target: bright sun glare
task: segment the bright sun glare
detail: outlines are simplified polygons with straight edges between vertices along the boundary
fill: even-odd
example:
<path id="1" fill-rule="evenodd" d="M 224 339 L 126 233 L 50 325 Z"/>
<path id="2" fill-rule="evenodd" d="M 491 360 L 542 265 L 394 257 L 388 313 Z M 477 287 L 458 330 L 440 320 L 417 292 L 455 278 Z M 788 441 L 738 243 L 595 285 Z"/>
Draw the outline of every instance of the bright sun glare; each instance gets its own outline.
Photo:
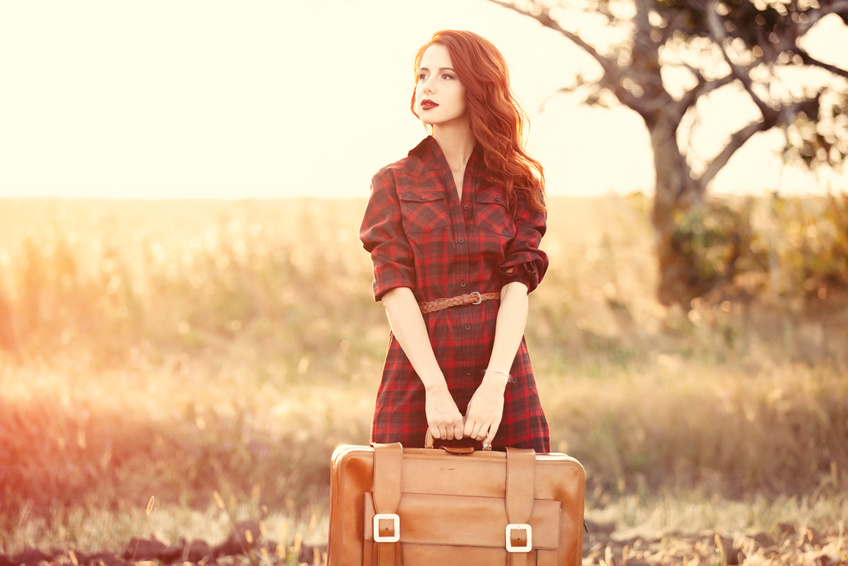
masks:
<path id="1" fill-rule="evenodd" d="M 540 106 L 578 71 L 592 68 L 589 58 L 557 33 L 484 0 L 432 0 L 423 13 L 415 3 L 391 0 L 282 3 L 269 0 L 251 3 L 149 1 L 139 5 L 90 0 L 72 3 L 50 0 L 39 3 L 4 3 L 0 9 L 0 73 L 4 78 L 3 104 L 0 108 L 0 197 L 39 195 L 126 198 L 237 198 L 291 196 L 364 197 L 371 176 L 380 167 L 403 156 L 426 133 L 408 110 L 413 52 L 438 28 L 469 28 L 492 40 L 503 51 L 512 68 L 514 86 L 531 118 L 530 151 L 545 164 L 551 194 L 582 195 L 651 190 L 653 174 L 646 132 L 637 115 L 623 109 L 589 109 L 562 95 L 551 98 L 542 113 Z M 716 191 L 765 190 L 811 182 L 783 175 L 774 155 L 775 137 L 761 136 L 739 153 L 717 180 Z M 831 180 L 833 189 L 848 186 L 845 175 Z M 722 113 L 715 122 L 726 125 L 735 118 Z"/>

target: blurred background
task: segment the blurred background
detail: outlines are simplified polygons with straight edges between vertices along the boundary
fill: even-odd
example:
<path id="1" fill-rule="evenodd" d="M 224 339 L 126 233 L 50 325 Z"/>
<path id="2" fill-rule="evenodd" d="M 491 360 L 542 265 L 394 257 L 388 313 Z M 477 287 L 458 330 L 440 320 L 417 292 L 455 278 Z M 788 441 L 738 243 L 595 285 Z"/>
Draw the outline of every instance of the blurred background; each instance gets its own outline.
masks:
<path id="1" fill-rule="evenodd" d="M 5 85 L 0 112 L 0 196 L 92 196 L 114 198 L 236 198 L 302 195 L 340 197 L 367 197 L 369 179 L 376 169 L 405 155 L 425 133 L 408 108 L 413 85 L 412 56 L 436 29 L 472 29 L 495 43 L 510 64 L 515 91 L 531 118 L 530 150 L 546 165 L 551 194 L 582 195 L 653 190 L 653 175 L 647 130 L 637 115 L 619 105 L 587 107 L 576 95 L 555 94 L 578 75 L 597 77 L 598 66 L 587 53 L 555 31 L 486 0 L 433 0 L 425 4 L 385 0 L 256 1 L 246 6 L 217 1 L 122 3 L 88 0 L 72 3 L 49 0 L 36 3 L 9 3 L 0 8 L 0 65 Z M 780 140 L 766 133 L 747 145 L 712 188 L 717 192 L 808 191 L 827 188 L 779 163 Z M 730 92 L 712 97 L 696 143 L 700 152 L 711 153 L 735 123 L 749 116 L 751 109 Z M 845 65 L 848 42 L 840 19 L 824 19 L 805 40 L 806 49 L 832 63 Z M 592 2 L 571 2 L 563 24 L 605 47 L 620 37 L 592 11 Z M 844 173 L 831 181 L 836 189 L 846 189 Z"/>
<path id="2" fill-rule="evenodd" d="M 588 470 L 587 517 L 626 530 L 767 530 L 786 520 L 830 528 L 847 519 L 848 451 L 848 180 L 845 175 L 846 15 L 827 4 L 745 2 L 712 6 L 724 23 L 712 29 L 705 8 L 660 1 L 642 23 L 628 2 L 524 3 L 516 10 L 483 0 L 408 2 L 331 0 L 323 2 L 6 3 L 0 7 L 0 358 L 0 553 L 46 544 L 119 549 L 130 536 L 152 532 L 164 539 L 225 535 L 233 519 L 263 518 L 283 543 L 326 541 L 330 454 L 338 444 L 365 444 L 388 334 L 384 311 L 371 295 L 371 263 L 356 237 L 372 173 L 404 155 L 426 134 L 409 110 L 414 52 L 438 28 L 470 28 L 496 43 L 509 61 L 516 92 L 530 116 L 529 151 L 547 167 L 550 229 L 543 243 L 552 267 L 532 299 L 527 335 L 555 449 L 576 456 Z M 656 124 L 694 91 L 671 136 L 657 136 Z M 640 31 L 662 48 L 654 70 L 638 41 Z M 598 48 L 597 59 L 570 38 L 569 30 Z"/>

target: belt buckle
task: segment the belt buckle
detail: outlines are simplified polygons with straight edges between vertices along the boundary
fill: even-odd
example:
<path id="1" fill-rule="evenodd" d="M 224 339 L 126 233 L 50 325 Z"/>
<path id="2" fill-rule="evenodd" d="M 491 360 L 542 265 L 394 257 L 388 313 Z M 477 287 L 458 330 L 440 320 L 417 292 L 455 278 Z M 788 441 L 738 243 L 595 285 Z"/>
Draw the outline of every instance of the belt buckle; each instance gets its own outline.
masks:
<path id="1" fill-rule="evenodd" d="M 399 515 L 391 513 L 393 514 L 375 514 L 373 518 L 373 537 L 375 542 L 398 542 L 400 537 L 399 519 Z M 391 534 L 384 535 L 380 534 L 380 522 L 387 520 L 392 521 L 392 529 Z"/>
<path id="2" fill-rule="evenodd" d="M 506 550 L 511 553 L 528 553 L 532 551 L 532 527 L 528 524 L 508 524 L 505 531 L 506 539 Z M 522 531 L 522 530 L 526 532 L 526 541 L 524 545 L 518 546 L 513 544 L 511 534 L 515 531 Z"/>
<path id="3" fill-rule="evenodd" d="M 481 304 L 482 302 L 482 294 L 476 291 L 474 291 L 469 294 L 473 297 L 476 297 L 476 300 L 469 304 L 475 304 L 473 305 Z"/>

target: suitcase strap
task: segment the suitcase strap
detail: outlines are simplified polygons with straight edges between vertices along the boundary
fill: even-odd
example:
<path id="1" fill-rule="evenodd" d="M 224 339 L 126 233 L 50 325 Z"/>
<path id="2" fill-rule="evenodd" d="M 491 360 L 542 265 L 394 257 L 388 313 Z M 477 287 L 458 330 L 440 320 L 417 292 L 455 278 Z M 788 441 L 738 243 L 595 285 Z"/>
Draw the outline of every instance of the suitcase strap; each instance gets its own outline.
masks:
<path id="1" fill-rule="evenodd" d="M 397 513 L 401 496 L 401 476 L 403 449 L 400 443 L 392 444 L 374 444 L 374 465 L 373 492 L 375 511 L 373 530 L 376 545 L 375 566 L 401 566 L 400 524 L 399 517 Z"/>
<path id="2" fill-rule="evenodd" d="M 375 566 L 401 566 L 400 520 L 397 514 L 402 494 L 401 478 L 403 455 L 403 449 L 400 443 L 388 444 L 374 444 L 373 498 L 375 510 L 373 532 L 376 548 L 374 559 Z M 531 449 L 506 448 L 506 459 L 505 509 L 508 522 L 505 532 L 505 544 L 509 557 L 508 566 L 526 566 L 533 563 L 532 554 L 532 529 L 529 524 L 534 501 L 536 453 Z"/>
<path id="3" fill-rule="evenodd" d="M 506 471 L 505 504 L 507 519 L 509 523 L 505 532 L 506 547 L 509 552 L 509 558 L 508 565 L 513 566 L 523 566 L 531 564 L 532 540 L 532 530 L 529 524 L 534 500 L 535 466 L 535 452 L 531 449 L 521 449 L 506 447 Z"/>

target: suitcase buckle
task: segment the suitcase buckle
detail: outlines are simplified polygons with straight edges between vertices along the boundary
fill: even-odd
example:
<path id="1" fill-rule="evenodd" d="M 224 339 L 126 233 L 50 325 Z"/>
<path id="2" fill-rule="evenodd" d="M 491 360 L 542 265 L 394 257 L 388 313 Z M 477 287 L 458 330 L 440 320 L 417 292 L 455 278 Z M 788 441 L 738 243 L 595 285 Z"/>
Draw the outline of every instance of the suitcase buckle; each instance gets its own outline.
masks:
<path id="1" fill-rule="evenodd" d="M 511 553 L 528 553 L 532 551 L 532 527 L 528 524 L 508 524 L 506 527 L 506 550 Z M 513 532 L 517 535 L 514 543 Z M 519 534 L 523 530 L 525 537 Z"/>
<path id="2" fill-rule="evenodd" d="M 391 514 L 375 514 L 373 518 L 373 537 L 375 542 L 399 542 L 400 534 L 399 516 L 393 513 Z M 386 524 L 387 520 L 390 524 Z"/>

